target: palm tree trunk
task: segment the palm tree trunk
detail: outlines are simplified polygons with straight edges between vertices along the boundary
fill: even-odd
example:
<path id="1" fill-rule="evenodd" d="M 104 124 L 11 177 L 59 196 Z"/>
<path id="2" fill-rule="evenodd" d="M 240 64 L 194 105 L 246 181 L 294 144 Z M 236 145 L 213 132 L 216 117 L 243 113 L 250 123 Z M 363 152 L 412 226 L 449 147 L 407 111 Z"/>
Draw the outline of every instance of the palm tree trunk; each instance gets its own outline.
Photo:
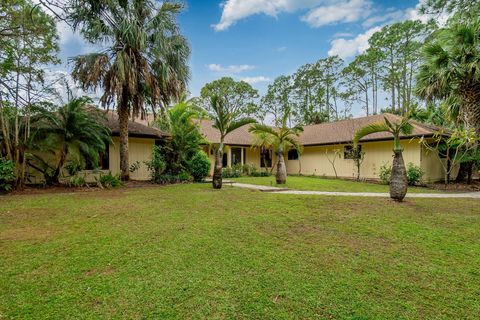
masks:
<path id="1" fill-rule="evenodd" d="M 130 178 L 129 173 L 129 157 L 128 134 L 128 125 L 129 117 L 128 106 L 123 101 L 118 109 L 119 121 L 119 129 L 120 151 L 120 161 L 121 181 L 128 181 Z"/>
<path id="2" fill-rule="evenodd" d="M 215 162 L 213 175 L 212 184 L 214 189 L 221 189 L 222 187 L 222 181 L 223 153 L 223 145 L 221 144 L 218 148 L 215 153 Z"/>
<path id="3" fill-rule="evenodd" d="M 391 177 L 390 186 L 390 197 L 397 201 L 402 201 L 407 193 L 407 177 L 406 170 L 403 158 L 402 151 L 400 150 L 394 150 L 394 157 L 393 161 Z"/>
<path id="4" fill-rule="evenodd" d="M 279 152 L 281 153 L 277 153 L 277 164 L 276 179 L 276 183 L 279 184 L 285 184 L 286 182 L 287 175 L 285 162 L 283 153 Z"/>

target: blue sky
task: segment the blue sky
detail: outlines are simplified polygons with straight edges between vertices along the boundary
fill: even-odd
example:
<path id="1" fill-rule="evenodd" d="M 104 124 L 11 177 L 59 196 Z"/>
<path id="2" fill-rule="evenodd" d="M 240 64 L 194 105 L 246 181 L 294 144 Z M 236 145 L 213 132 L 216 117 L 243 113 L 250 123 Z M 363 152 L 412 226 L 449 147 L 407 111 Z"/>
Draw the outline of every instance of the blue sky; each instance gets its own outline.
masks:
<path id="1" fill-rule="evenodd" d="M 425 18 L 418 14 L 418 0 L 235 0 L 188 0 L 184 11 L 178 18 L 183 33 L 189 40 L 192 50 L 190 62 L 192 74 L 189 89 L 192 95 L 198 95 L 202 86 L 206 83 L 224 76 L 229 76 L 249 82 L 262 93 L 266 90 L 267 84 L 280 75 L 293 73 L 299 66 L 331 55 L 338 54 L 347 61 L 367 48 L 368 38 L 384 24 L 407 19 Z M 67 57 L 89 52 L 95 49 L 83 42 L 80 35 L 74 34 L 64 26 L 59 26 L 63 64 L 60 69 L 69 71 L 66 63 Z M 354 114 L 361 114 L 360 108 L 352 110 Z"/>

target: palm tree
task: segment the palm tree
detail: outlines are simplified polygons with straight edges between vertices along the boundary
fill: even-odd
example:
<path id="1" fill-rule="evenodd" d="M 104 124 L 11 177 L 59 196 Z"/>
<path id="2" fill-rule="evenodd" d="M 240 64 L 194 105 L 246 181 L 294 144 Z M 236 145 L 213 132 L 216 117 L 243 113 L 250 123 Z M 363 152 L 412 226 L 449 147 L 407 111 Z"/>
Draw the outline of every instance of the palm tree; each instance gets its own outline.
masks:
<path id="1" fill-rule="evenodd" d="M 109 47 L 99 52 L 75 57 L 72 75 L 74 79 L 80 82 L 85 91 L 101 87 L 104 91 L 101 101 L 104 107 L 115 103 L 119 117 L 120 135 L 120 162 L 121 176 L 123 180 L 129 180 L 128 141 L 128 120 L 130 116 L 136 117 L 145 114 L 145 104 L 150 105 L 154 113 L 157 106 L 163 108 L 173 100 L 177 100 L 185 90 L 189 75 L 187 63 L 190 52 L 186 39 L 180 35 L 175 18 L 182 8 L 182 4 L 165 2 L 158 6 L 153 0 L 112 0 L 108 1 L 76 0 L 69 16 L 75 29 L 79 29 L 85 38 L 92 43 L 99 45 L 107 43 Z"/>
<path id="2" fill-rule="evenodd" d="M 302 126 L 298 125 L 292 128 L 287 127 L 287 122 L 290 116 L 290 107 L 286 108 L 282 117 L 280 128 L 274 128 L 261 124 L 255 124 L 248 130 L 252 133 L 256 135 L 257 139 L 253 141 L 253 145 L 258 147 L 265 146 L 271 146 L 277 158 L 276 169 L 276 184 L 285 184 L 287 177 L 286 167 L 284 158 L 284 154 L 291 149 L 295 149 L 300 153 L 301 148 L 297 140 L 297 138 L 303 130 Z"/>
<path id="3" fill-rule="evenodd" d="M 407 177 L 405 165 L 403 158 L 402 151 L 403 151 L 400 142 L 400 134 L 406 135 L 411 134 L 413 128 L 409 121 L 409 117 L 407 116 L 403 117 L 401 121 L 397 123 L 392 123 L 385 115 L 384 122 L 374 123 L 366 126 L 358 130 L 355 134 L 353 139 L 354 149 L 358 149 L 358 143 L 360 139 L 370 134 L 381 132 L 388 132 L 392 134 L 394 139 L 394 145 L 393 149 L 394 155 L 391 175 L 390 188 L 390 197 L 397 201 L 402 201 L 407 193 Z"/>
<path id="4" fill-rule="evenodd" d="M 450 116 L 469 129 L 473 128 L 480 134 L 480 79 L 478 75 L 480 68 L 480 20 L 478 19 L 470 24 L 454 24 L 448 28 L 442 29 L 433 34 L 431 41 L 424 48 L 424 60 L 417 77 L 416 93 L 422 98 L 431 101 L 435 99 L 445 100 L 449 106 Z"/>
<path id="5" fill-rule="evenodd" d="M 106 125 L 106 121 L 104 113 L 97 109 L 89 106 L 92 101 L 88 98 L 84 98 L 71 99 L 71 101 L 54 112 L 44 109 L 40 110 L 33 120 L 34 126 L 33 140 L 39 144 L 41 149 L 54 153 L 56 160 L 50 178 L 52 183 L 58 183 L 61 171 L 69 157 L 76 157 L 79 162 L 84 162 L 87 160 L 93 163 L 98 163 L 100 154 L 104 153 L 108 144 L 111 140 L 110 130 Z"/>
<path id="6" fill-rule="evenodd" d="M 214 122 L 213 127 L 219 131 L 220 135 L 220 141 L 215 151 L 215 161 L 212 185 L 214 189 L 221 189 L 222 185 L 222 170 L 223 165 L 222 161 L 223 157 L 223 152 L 225 137 L 231 132 L 247 124 L 254 123 L 255 119 L 242 117 L 241 111 L 232 111 L 227 108 L 222 98 L 215 95 L 210 98 L 210 108 L 207 112 L 209 116 Z"/>
<path id="7" fill-rule="evenodd" d="M 447 112 L 451 119 L 468 130 L 474 129 L 480 136 L 480 77 L 478 76 L 480 68 L 480 18 L 468 23 L 462 22 L 454 22 L 450 27 L 442 29 L 433 34 L 431 40 L 424 49 L 424 60 L 417 77 L 416 94 L 430 102 L 437 99 L 443 100 L 447 107 Z M 473 161 L 461 163 L 457 181 L 462 181 L 466 176 L 470 184 L 473 170 Z"/>

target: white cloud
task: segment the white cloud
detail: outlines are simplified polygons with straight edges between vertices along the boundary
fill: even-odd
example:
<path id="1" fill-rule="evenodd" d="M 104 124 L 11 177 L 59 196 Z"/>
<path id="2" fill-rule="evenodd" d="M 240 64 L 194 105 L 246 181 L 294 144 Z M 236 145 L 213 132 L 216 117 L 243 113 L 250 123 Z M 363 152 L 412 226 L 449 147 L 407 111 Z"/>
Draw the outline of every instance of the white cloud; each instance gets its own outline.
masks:
<path id="1" fill-rule="evenodd" d="M 367 0 L 349 0 L 351 1 L 346 1 L 318 7 L 311 10 L 300 19 L 313 27 L 319 27 L 330 24 L 337 23 L 349 23 L 354 22 L 369 16 L 372 10 L 372 3 Z"/>
<path id="2" fill-rule="evenodd" d="M 343 59 L 351 57 L 357 54 L 362 53 L 369 48 L 368 40 L 377 31 L 381 30 L 381 27 L 375 27 L 368 30 L 364 33 L 358 35 L 354 38 L 350 39 L 339 38 L 331 41 L 331 48 L 328 52 L 328 55 L 331 56 L 337 55 Z"/>
<path id="3" fill-rule="evenodd" d="M 251 65 L 245 65 L 247 64 L 241 65 L 236 65 L 222 66 L 219 64 L 209 64 L 207 66 L 210 71 L 226 73 L 231 73 L 235 74 L 250 70 L 253 70 L 255 67 Z"/>
<path id="4" fill-rule="evenodd" d="M 328 0 L 226 0 L 221 4 L 222 8 L 222 15 L 219 23 L 213 26 L 216 31 L 222 31 L 227 29 L 240 20 L 256 14 L 264 14 L 270 16 L 275 17 L 282 12 L 293 12 L 299 9 L 308 9 L 320 4 L 324 3 Z"/>
<path id="5" fill-rule="evenodd" d="M 346 32 L 337 32 L 339 33 L 335 33 L 332 37 L 333 38 L 348 37 L 353 37 L 354 35 L 354 34 Z"/>
<path id="6" fill-rule="evenodd" d="M 362 24 L 363 27 L 368 28 L 381 23 L 391 23 L 399 21 L 404 20 L 407 18 L 407 12 L 413 9 L 408 9 L 404 11 L 402 10 L 389 10 L 386 12 L 380 15 L 376 15 L 369 18 L 365 20 Z"/>
<path id="7" fill-rule="evenodd" d="M 271 79 L 267 77 L 261 76 L 258 76 L 254 77 L 246 77 L 241 79 L 241 80 L 250 84 L 256 84 L 262 82 L 267 82 L 271 81 Z"/>
<path id="8" fill-rule="evenodd" d="M 279 52 L 283 52 L 287 50 L 287 47 L 285 46 L 280 47 L 276 48 L 276 51 Z"/>

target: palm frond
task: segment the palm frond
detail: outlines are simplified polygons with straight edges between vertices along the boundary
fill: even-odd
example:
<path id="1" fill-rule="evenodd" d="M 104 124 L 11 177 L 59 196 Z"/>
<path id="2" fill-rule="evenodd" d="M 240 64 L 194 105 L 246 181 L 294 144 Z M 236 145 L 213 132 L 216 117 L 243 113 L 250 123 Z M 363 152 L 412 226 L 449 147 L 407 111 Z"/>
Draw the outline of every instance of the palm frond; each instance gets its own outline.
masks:
<path id="1" fill-rule="evenodd" d="M 353 140 L 354 147 L 355 149 L 358 144 L 358 143 L 362 138 L 366 136 L 375 133 L 384 132 L 388 132 L 392 133 L 390 128 L 386 123 L 380 122 L 378 123 L 374 123 L 366 126 L 356 131 L 354 135 Z"/>

